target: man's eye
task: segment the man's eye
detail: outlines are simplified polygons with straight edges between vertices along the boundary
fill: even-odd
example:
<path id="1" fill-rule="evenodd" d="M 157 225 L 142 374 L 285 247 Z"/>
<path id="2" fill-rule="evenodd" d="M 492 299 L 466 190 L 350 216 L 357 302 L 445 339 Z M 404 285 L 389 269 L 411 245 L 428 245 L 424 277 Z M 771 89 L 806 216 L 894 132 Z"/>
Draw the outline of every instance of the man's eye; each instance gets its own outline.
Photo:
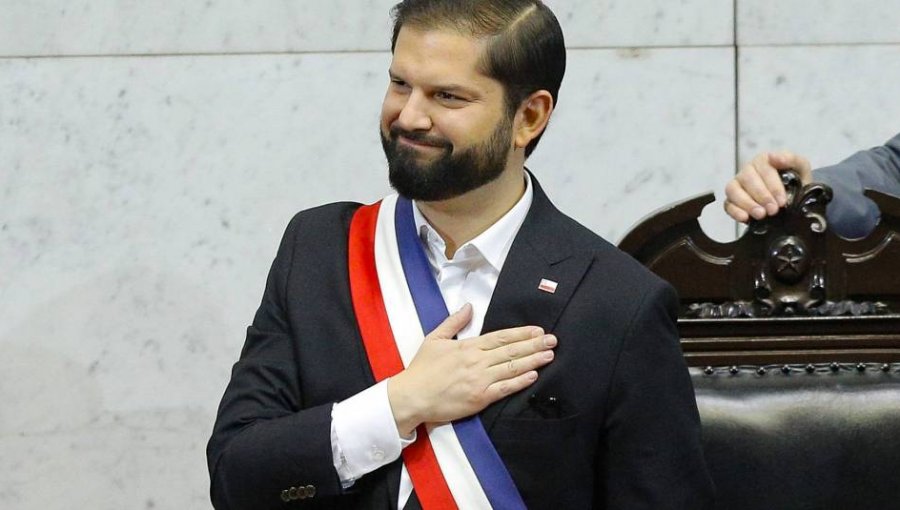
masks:
<path id="1" fill-rule="evenodd" d="M 391 79 L 391 84 L 398 87 L 406 87 L 406 82 L 402 80 L 398 79 Z"/>
<path id="2" fill-rule="evenodd" d="M 442 100 L 451 101 L 460 101 L 463 99 L 455 95 L 445 92 L 438 92 L 436 95 L 437 98 Z"/>

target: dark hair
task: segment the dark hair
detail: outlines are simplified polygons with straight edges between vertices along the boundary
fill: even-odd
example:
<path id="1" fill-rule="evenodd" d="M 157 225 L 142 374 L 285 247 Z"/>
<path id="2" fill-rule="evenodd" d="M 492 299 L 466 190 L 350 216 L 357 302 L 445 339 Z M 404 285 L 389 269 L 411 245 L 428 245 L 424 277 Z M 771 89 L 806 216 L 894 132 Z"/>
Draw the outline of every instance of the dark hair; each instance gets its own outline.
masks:
<path id="1" fill-rule="evenodd" d="M 405 24 L 422 30 L 451 29 L 468 36 L 488 39 L 480 71 L 504 85 L 507 113 L 512 116 L 524 100 L 535 91 L 546 90 L 552 95 L 554 105 L 558 104 L 558 92 L 565 72 L 566 60 L 565 44 L 561 28 L 554 14 L 539 0 L 403 0 L 391 9 L 394 22 L 391 47 L 393 53 L 401 29 Z M 526 157 L 531 154 L 542 136 L 543 132 L 528 144 L 525 151 Z"/>

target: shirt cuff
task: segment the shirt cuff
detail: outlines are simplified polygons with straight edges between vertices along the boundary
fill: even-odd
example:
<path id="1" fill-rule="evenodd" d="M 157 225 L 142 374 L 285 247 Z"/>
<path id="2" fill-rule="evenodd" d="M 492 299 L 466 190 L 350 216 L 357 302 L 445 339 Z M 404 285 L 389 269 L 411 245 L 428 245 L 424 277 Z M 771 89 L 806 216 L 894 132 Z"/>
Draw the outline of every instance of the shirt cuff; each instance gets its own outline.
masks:
<path id="1" fill-rule="evenodd" d="M 344 488 L 351 486 L 357 479 L 397 459 L 403 448 L 415 441 L 415 433 L 412 438 L 402 439 L 399 435 L 388 397 L 387 386 L 388 379 L 377 384 L 335 405 L 332 410 L 331 439 L 334 465 Z"/>

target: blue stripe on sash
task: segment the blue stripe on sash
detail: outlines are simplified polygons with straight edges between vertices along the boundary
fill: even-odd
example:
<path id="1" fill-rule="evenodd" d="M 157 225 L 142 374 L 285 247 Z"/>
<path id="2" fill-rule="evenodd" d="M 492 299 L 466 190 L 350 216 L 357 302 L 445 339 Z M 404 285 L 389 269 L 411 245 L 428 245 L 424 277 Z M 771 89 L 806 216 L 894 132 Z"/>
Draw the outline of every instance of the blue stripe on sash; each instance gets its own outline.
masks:
<path id="1" fill-rule="evenodd" d="M 399 196 L 395 208 L 395 226 L 401 263 L 423 331 L 427 335 L 449 316 L 447 308 L 416 231 L 411 200 Z M 453 428 L 468 459 L 493 508 L 497 510 L 522 509 L 526 507 L 510 475 L 489 438 L 478 416 L 476 415 L 452 422 Z"/>

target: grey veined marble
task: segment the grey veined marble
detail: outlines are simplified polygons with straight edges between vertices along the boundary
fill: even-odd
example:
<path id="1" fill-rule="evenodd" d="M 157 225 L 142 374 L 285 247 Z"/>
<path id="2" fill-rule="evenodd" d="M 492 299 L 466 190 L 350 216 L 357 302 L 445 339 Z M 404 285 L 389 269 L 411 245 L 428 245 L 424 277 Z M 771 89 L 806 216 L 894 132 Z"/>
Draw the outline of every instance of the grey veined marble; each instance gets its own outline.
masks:
<path id="1" fill-rule="evenodd" d="M 257 304 L 283 228 L 295 211 L 338 199 L 371 202 L 388 193 L 385 164 L 376 132 L 389 61 L 389 0 L 226 0 L 138 2 L 133 0 L 0 1 L 0 348 L 5 355 L 0 381 L 0 508 L 18 510 L 210 509 L 204 450 L 217 405 Z M 571 51 L 559 107 L 529 165 L 557 205 L 613 242 L 653 209 L 707 191 L 720 192 L 740 161 L 765 148 L 791 147 L 822 165 L 888 138 L 899 129 L 898 0 L 816 1 L 816 22 L 794 30 L 810 8 L 797 0 L 682 0 L 548 0 L 563 24 Z M 734 226 L 715 203 L 700 218 L 706 231 L 718 239 L 733 238 Z"/>

